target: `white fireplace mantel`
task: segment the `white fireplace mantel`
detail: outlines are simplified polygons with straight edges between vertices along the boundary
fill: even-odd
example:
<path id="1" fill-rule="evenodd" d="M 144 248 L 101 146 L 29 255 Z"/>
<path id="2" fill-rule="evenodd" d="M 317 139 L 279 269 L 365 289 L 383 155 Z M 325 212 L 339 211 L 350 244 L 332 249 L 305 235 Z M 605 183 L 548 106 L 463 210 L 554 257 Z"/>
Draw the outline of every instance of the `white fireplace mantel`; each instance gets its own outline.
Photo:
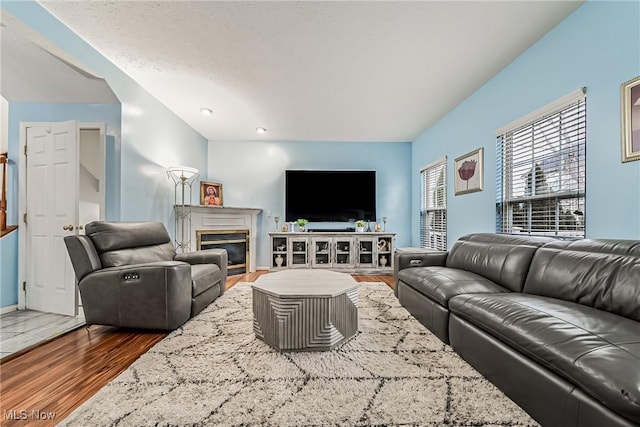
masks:
<path id="1" fill-rule="evenodd" d="M 191 220 L 191 239 L 190 250 L 196 250 L 196 235 L 197 231 L 208 230 L 234 230 L 245 229 L 249 231 L 249 272 L 256 272 L 257 247 L 256 245 L 257 235 L 257 218 L 263 209 L 255 208 L 247 208 L 189 205 L 183 208 L 190 212 Z M 182 208 L 182 205 L 175 205 L 176 213 Z"/>

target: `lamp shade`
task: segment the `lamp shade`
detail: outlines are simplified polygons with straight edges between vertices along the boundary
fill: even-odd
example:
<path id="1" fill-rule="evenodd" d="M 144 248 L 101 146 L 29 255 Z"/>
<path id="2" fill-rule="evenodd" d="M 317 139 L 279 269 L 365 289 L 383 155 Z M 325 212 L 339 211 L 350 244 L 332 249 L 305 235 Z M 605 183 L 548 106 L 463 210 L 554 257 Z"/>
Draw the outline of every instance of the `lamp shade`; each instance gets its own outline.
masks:
<path id="1" fill-rule="evenodd" d="M 195 168 L 184 166 L 172 166 L 166 169 L 167 176 L 173 180 L 177 184 L 182 182 L 186 182 L 191 183 L 199 177 L 199 170 Z"/>

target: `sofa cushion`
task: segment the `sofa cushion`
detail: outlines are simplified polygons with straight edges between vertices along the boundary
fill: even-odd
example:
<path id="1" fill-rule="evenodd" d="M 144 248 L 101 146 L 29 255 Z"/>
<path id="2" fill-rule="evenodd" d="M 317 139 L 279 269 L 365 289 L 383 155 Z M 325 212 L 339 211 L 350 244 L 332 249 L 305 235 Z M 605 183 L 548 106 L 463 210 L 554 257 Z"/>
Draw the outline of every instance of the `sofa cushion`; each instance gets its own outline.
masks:
<path id="1" fill-rule="evenodd" d="M 624 317 L 571 302 L 526 294 L 513 293 L 494 295 L 462 295 L 451 299 L 449 306 L 452 313 L 473 324 L 517 351 L 576 385 L 582 390 L 615 411 L 636 422 L 640 422 L 640 324 Z"/>
<path id="2" fill-rule="evenodd" d="M 578 241 L 559 241 L 545 245 L 535 253 L 523 292 L 570 301 L 611 312 L 640 322 L 640 242 L 619 240 L 580 240 Z"/>
<path id="3" fill-rule="evenodd" d="M 192 288 L 192 297 L 196 297 L 221 281 L 221 272 L 219 267 L 214 264 L 197 264 L 195 265 L 191 265 Z"/>
<path id="4" fill-rule="evenodd" d="M 432 266 L 433 267 L 411 268 L 400 270 L 397 274 L 398 279 L 418 292 L 437 302 L 443 306 L 448 308 L 449 299 L 456 295 L 469 294 L 499 293 L 508 292 L 508 290 L 477 274 L 465 270 L 461 270 L 453 268 Z"/>
<path id="5" fill-rule="evenodd" d="M 553 239 L 541 237 L 518 236 L 486 233 L 477 233 L 461 237 L 454 245 L 450 251 L 446 263 L 447 267 L 455 268 L 470 271 L 487 278 L 499 285 L 515 292 L 522 292 L 532 258 L 537 248 L 546 243 L 552 242 Z"/>

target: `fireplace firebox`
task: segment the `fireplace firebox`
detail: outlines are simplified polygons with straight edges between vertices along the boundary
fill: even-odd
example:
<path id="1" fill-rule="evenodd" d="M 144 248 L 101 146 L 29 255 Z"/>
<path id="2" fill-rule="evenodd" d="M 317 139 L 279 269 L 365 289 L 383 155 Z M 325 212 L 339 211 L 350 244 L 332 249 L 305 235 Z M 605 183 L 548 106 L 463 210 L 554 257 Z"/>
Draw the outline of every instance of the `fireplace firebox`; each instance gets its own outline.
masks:
<path id="1" fill-rule="evenodd" d="M 249 264 L 249 230 L 196 230 L 197 250 L 211 249 L 218 248 L 227 250 L 228 258 L 228 275 L 232 275 L 243 274 L 247 272 L 247 267 Z"/>

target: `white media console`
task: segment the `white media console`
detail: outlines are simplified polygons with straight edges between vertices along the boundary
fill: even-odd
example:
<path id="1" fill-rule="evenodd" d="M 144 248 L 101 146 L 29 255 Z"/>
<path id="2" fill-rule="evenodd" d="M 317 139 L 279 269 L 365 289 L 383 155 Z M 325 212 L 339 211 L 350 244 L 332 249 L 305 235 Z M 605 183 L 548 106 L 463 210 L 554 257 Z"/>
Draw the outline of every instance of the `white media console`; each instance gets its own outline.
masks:
<path id="1" fill-rule="evenodd" d="M 395 233 L 379 232 L 270 232 L 270 271 L 298 268 L 321 268 L 360 274 L 393 274 L 393 258 Z"/>

